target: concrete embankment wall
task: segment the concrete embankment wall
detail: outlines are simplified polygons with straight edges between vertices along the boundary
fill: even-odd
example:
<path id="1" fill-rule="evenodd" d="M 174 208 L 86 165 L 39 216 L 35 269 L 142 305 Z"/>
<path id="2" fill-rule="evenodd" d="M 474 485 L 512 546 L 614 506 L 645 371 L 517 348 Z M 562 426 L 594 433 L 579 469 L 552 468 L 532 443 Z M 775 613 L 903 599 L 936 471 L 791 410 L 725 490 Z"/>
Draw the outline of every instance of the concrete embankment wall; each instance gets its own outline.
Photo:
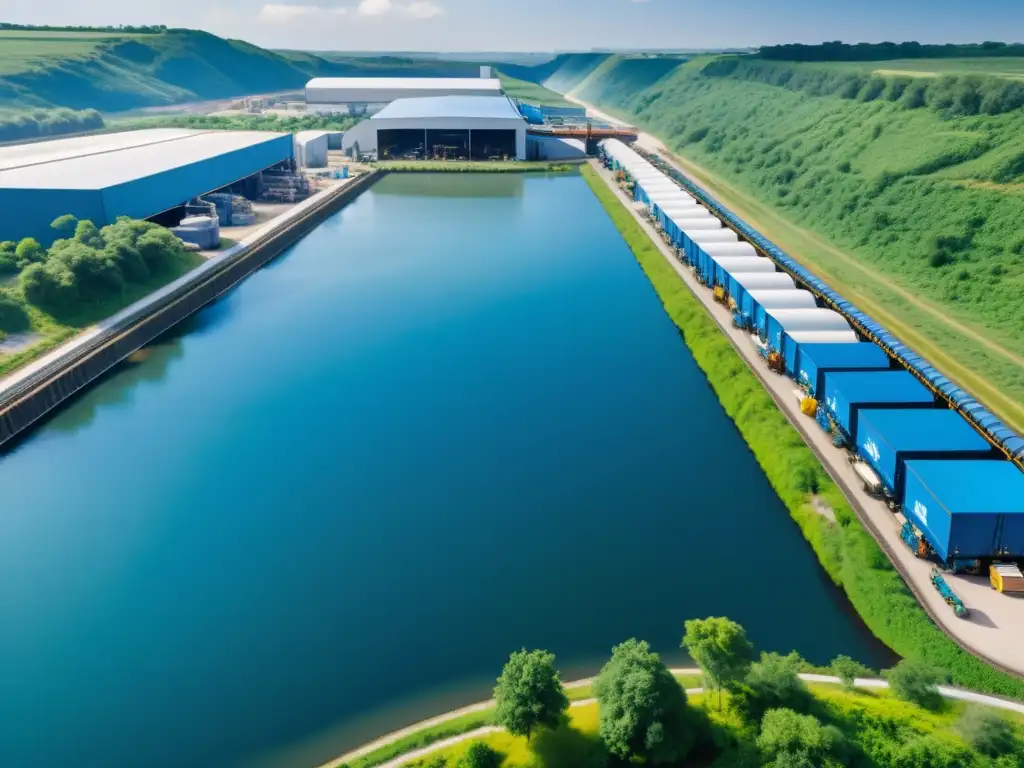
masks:
<path id="1" fill-rule="evenodd" d="M 352 181 L 336 194 L 328 195 L 320 202 L 251 245 L 239 255 L 225 262 L 222 268 L 193 284 L 189 284 L 106 338 L 57 365 L 28 390 L 0 410 L 0 447 L 5 446 L 52 410 L 136 351 L 233 287 L 241 280 L 270 261 L 375 182 L 380 175 L 375 172 Z"/>

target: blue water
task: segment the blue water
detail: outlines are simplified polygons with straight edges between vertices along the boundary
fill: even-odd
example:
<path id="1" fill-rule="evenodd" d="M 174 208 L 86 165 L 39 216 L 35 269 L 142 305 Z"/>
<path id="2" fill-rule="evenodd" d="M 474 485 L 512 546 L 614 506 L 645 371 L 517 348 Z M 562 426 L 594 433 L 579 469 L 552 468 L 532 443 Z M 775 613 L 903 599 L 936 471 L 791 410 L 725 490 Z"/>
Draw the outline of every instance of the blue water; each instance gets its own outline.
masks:
<path id="1" fill-rule="evenodd" d="M 843 652 L 875 665 L 889 660 L 831 585 L 717 401 L 632 256 L 579 175 L 553 176 L 390 176 L 323 224 L 279 259 L 62 410 L 0 462 L 0 764 L 7 768 L 310 765 L 439 707 L 485 696 L 509 651 L 525 646 L 554 650 L 567 677 L 596 670 L 614 643 L 638 635 L 675 662 L 684 618 L 725 614 L 741 622 L 761 648 L 800 652 L 817 663 Z"/>

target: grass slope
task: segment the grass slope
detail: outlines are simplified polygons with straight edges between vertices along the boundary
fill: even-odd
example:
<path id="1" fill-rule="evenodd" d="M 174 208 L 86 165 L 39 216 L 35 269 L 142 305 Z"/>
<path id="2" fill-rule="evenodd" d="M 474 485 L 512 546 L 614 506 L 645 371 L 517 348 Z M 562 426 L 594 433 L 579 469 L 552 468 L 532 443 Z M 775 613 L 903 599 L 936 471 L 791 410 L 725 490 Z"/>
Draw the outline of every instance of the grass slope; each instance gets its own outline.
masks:
<path id="1" fill-rule="evenodd" d="M 535 105 L 552 106 L 576 106 L 566 100 L 562 95 L 539 84 L 515 78 L 505 74 L 499 71 L 497 74 L 501 82 L 503 90 L 509 97 Z"/>
<path id="2" fill-rule="evenodd" d="M 581 171 L 628 244 L 725 409 L 751 449 L 773 487 L 810 544 L 831 579 L 845 591 L 855 609 L 875 636 L 902 656 L 922 659 L 942 670 L 956 685 L 1024 699 L 1024 682 L 997 671 L 962 650 L 933 624 L 880 549 L 858 520 L 848 502 L 801 437 L 778 408 L 728 340 L 624 206 L 589 165 Z M 812 509 L 812 497 L 820 497 L 834 509 L 837 523 L 830 523 Z"/>
<path id="3" fill-rule="evenodd" d="M 807 74 L 796 90 L 757 80 L 758 64 L 710 77 L 706 61 L 698 60 L 669 69 L 612 57 L 580 84 L 574 96 L 624 115 L 664 139 L 669 148 L 745 196 L 797 244 L 778 236 L 779 244 L 817 269 L 870 313 L 876 308 L 894 321 L 891 327 L 952 375 L 981 396 L 1008 421 L 1024 428 L 1024 228 L 1024 109 L 999 114 L 954 116 L 941 105 L 949 83 L 926 95 L 935 103 L 916 109 L 891 99 L 905 83 L 893 78 L 880 93 L 866 85 L 851 98 L 812 95 Z M 790 65 L 802 71 L 815 65 Z"/>

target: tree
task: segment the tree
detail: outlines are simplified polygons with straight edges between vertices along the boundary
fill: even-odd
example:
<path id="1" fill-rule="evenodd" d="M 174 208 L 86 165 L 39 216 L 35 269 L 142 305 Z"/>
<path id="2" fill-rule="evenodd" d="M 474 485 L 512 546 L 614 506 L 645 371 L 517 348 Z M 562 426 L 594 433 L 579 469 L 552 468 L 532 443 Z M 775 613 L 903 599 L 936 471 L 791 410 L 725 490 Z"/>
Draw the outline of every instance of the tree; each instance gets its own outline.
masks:
<path id="1" fill-rule="evenodd" d="M 29 329 L 30 321 L 23 305 L 6 290 L 0 289 L 0 331 L 7 333 L 16 333 Z"/>
<path id="2" fill-rule="evenodd" d="M 647 643 L 631 639 L 613 648 L 612 657 L 600 672 L 594 684 L 594 691 L 599 703 L 599 733 L 609 753 L 623 759 L 641 758 L 652 764 L 674 763 L 683 759 L 691 750 L 695 741 L 694 724 L 687 707 L 685 691 L 672 676 L 658 655 L 650 651 Z"/>
<path id="3" fill-rule="evenodd" d="M 844 655 L 839 655 L 831 663 L 830 667 L 833 674 L 839 677 L 844 688 L 851 691 L 854 687 L 854 683 L 857 677 L 864 677 L 872 675 L 873 671 L 849 657 Z"/>
<path id="4" fill-rule="evenodd" d="M 897 745 L 889 764 L 894 768 L 963 768 L 976 763 L 968 751 L 948 741 L 929 734 Z"/>
<path id="5" fill-rule="evenodd" d="M 136 246 L 151 273 L 156 274 L 166 270 L 173 262 L 174 258 L 184 253 L 183 243 L 169 230 L 153 225 L 153 227 L 139 236 L 136 242 Z"/>
<path id="6" fill-rule="evenodd" d="M 105 244 L 95 224 L 88 220 L 77 221 L 74 232 L 74 239 L 78 242 L 95 249 L 99 249 L 103 248 Z"/>
<path id="7" fill-rule="evenodd" d="M 555 655 L 542 650 L 527 651 L 523 649 L 512 654 L 498 679 L 494 694 L 497 704 L 496 721 L 514 735 L 526 735 L 529 742 L 536 727 L 555 728 L 570 705 L 554 665 Z"/>
<path id="8" fill-rule="evenodd" d="M 46 252 L 35 238 L 24 238 L 18 244 L 16 250 L 16 254 L 18 262 L 21 267 L 27 266 L 28 264 L 41 262 L 46 258 Z"/>
<path id="9" fill-rule="evenodd" d="M 784 657 L 775 653 L 762 653 L 760 661 L 752 664 L 743 683 L 734 686 L 732 704 L 743 719 L 750 723 L 759 723 L 768 710 L 783 708 L 805 713 L 810 707 L 811 697 L 807 688 L 797 673 L 802 660 L 796 652 Z"/>
<path id="10" fill-rule="evenodd" d="M 74 236 L 78 222 L 77 218 L 71 214 L 66 214 L 53 220 L 50 227 L 65 237 L 70 237 Z"/>
<path id="11" fill-rule="evenodd" d="M 701 669 L 706 687 L 719 692 L 719 708 L 721 708 L 721 689 L 743 679 L 749 669 L 753 655 L 753 647 L 740 625 L 724 617 L 713 617 L 701 620 L 686 620 L 682 645 Z"/>
<path id="12" fill-rule="evenodd" d="M 979 752 L 992 757 L 1013 753 L 1017 749 L 1016 737 L 1012 726 L 1006 718 L 987 708 L 979 706 L 969 706 L 957 724 L 957 730 L 966 742 Z"/>
<path id="13" fill-rule="evenodd" d="M 845 749 L 845 742 L 840 732 L 833 727 L 825 726 L 813 716 L 800 714 L 787 709 L 774 709 L 766 712 L 761 724 L 761 732 L 757 739 L 757 744 L 762 751 L 766 767 L 777 768 L 822 768 L 826 766 L 840 766 Z"/>
<path id="14" fill-rule="evenodd" d="M 485 743 L 477 741 L 471 744 L 464 758 L 460 763 L 460 768 L 499 768 L 504 758 L 504 756 Z"/>
<path id="15" fill-rule="evenodd" d="M 925 663 L 917 660 L 908 658 L 900 661 L 895 667 L 886 671 L 885 675 L 893 691 L 899 698 L 929 709 L 937 708 L 942 702 L 937 688 L 940 678 L 938 674 L 932 667 Z"/>
<path id="16" fill-rule="evenodd" d="M 23 270 L 19 279 L 25 298 L 33 305 L 57 309 L 68 309 L 78 298 L 74 274 L 64 267 L 59 266 L 52 270 L 48 265 L 33 263 Z"/>
<path id="17" fill-rule="evenodd" d="M 14 274 L 20 269 L 16 250 L 17 248 L 17 243 L 10 241 L 0 242 L 0 274 Z"/>

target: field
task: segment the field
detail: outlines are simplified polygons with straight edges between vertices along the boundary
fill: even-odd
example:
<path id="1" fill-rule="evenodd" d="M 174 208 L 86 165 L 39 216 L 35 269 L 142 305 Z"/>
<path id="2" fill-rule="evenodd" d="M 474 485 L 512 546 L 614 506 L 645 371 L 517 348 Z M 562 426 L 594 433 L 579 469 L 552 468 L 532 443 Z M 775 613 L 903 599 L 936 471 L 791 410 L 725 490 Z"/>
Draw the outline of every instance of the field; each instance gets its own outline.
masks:
<path id="1" fill-rule="evenodd" d="M 1020 430 L 1024 430 L 1024 207 L 1024 110 L 1017 108 L 994 114 L 953 114 L 937 100 L 913 109 L 887 92 L 894 84 L 881 78 L 881 92 L 869 77 L 852 98 L 809 94 L 805 81 L 791 88 L 757 80 L 793 69 L 806 72 L 817 65 L 765 62 L 763 67 L 713 69 L 704 58 L 671 69 L 657 61 L 610 57 L 580 82 L 572 94 L 631 120 L 663 139 L 723 200 L 798 259 L 812 267 L 848 298 L 887 326 Z M 937 99 L 948 85 L 939 77 L 933 96 Z"/>
<path id="2" fill-rule="evenodd" d="M 804 66 L 825 66 L 836 69 L 855 71 L 868 71 L 883 75 L 936 76 L 946 74 L 984 74 L 1013 79 L 1024 79 L 1024 60 L 1017 58 L 964 58 L 962 59 L 903 59 L 868 62 L 831 62 L 824 65 L 817 64 Z"/>
<path id="3" fill-rule="evenodd" d="M 51 65 L 57 60 L 87 58 L 95 53 L 99 48 L 101 43 L 114 39 L 113 35 L 105 34 L 38 32 L 21 32 L 0 30 L 0 76 L 28 71 L 38 71 Z"/>

